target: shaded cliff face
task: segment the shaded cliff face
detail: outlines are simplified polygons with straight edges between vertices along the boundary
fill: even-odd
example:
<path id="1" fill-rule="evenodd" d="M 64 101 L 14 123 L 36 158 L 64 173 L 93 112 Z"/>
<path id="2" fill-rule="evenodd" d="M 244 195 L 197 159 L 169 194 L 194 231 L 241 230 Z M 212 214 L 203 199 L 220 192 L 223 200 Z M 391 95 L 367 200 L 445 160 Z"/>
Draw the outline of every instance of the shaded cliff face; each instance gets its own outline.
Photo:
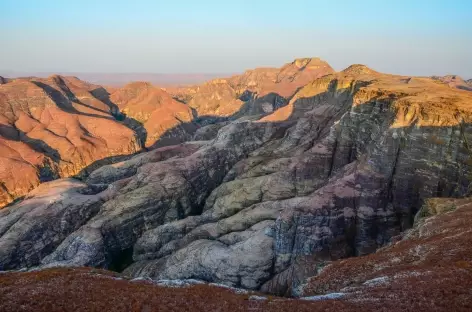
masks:
<path id="1" fill-rule="evenodd" d="M 198 279 L 279 294 L 289 294 L 297 290 L 304 279 L 317 274 L 319 268 L 329 261 L 372 253 L 412 226 L 415 215 L 427 199 L 433 197 L 461 197 L 470 195 L 472 167 L 470 144 L 472 137 L 472 93 L 451 88 L 432 79 L 381 74 L 361 65 L 354 65 L 341 72 L 315 79 L 296 92 L 285 106 L 257 121 L 226 121 L 205 141 L 192 141 L 146 152 L 119 163 L 104 166 L 92 172 L 85 181 L 59 180 L 42 185 L 23 201 L 0 211 L 0 269 L 14 269 L 24 267 L 93 266 L 122 271 L 129 276 L 159 279 Z"/>
<path id="2" fill-rule="evenodd" d="M 141 148 L 134 131 L 114 119 L 114 107 L 104 101 L 105 91 L 100 87 L 84 82 L 72 77 L 51 76 L 45 79 L 34 78 L 14 79 L 0 86 L 0 207 L 27 193 L 41 182 L 78 173 L 83 168 L 95 161 L 110 156 L 134 153 Z"/>

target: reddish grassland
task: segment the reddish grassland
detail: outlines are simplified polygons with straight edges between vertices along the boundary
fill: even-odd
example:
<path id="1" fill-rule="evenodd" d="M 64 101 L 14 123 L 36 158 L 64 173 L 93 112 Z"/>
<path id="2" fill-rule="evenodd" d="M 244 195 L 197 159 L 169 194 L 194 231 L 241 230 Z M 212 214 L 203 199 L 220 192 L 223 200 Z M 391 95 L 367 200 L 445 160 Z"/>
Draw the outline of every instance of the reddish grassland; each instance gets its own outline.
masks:
<path id="1" fill-rule="evenodd" d="M 319 275 L 310 279 L 304 289 L 303 296 L 314 296 L 336 293 L 338 298 L 312 301 L 274 297 L 255 293 L 236 293 L 230 289 L 203 284 L 177 288 L 159 286 L 147 281 L 130 281 L 117 273 L 89 268 L 58 268 L 28 272 L 12 272 L 0 273 L 0 311 L 146 311 L 323 311 L 455 311 L 472 311 L 472 198 L 460 199 L 432 199 L 427 203 L 415 228 L 404 234 L 405 237 L 371 255 L 336 261 L 324 268 Z M 255 295 L 264 296 L 266 300 L 253 300 Z"/>

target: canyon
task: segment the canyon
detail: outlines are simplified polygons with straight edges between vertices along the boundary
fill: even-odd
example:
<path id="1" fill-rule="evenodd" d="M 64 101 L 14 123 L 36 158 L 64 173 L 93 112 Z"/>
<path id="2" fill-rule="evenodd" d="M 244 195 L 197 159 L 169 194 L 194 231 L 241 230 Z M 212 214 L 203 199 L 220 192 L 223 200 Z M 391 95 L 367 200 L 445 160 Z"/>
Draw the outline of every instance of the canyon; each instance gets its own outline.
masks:
<path id="1" fill-rule="evenodd" d="M 159 289 L 158 280 L 196 280 L 220 284 L 257 294 L 304 298 L 299 311 L 311 309 L 346 311 L 381 309 L 379 298 L 394 311 L 411 299 L 408 309 L 441 310 L 450 305 L 463 312 L 471 308 L 472 254 L 469 247 L 472 180 L 472 97 L 470 83 L 456 76 L 436 77 L 416 77 L 385 74 L 358 64 L 337 72 L 320 58 L 296 59 L 280 68 L 259 68 L 228 78 L 212 80 L 197 86 L 161 88 L 145 82 L 134 82 L 120 88 L 106 88 L 71 77 L 55 76 L 43 78 L 0 79 L 0 207 L 0 271 L 13 271 L 0 274 L 0 292 L 11 299 L 5 303 L 12 312 L 17 306 L 9 288 L 24 292 L 36 277 L 69 292 L 83 283 L 95 287 L 113 288 L 128 293 Z M 248 298 L 214 286 L 198 284 L 183 288 L 181 296 L 195 296 L 199 292 L 213 291 L 230 302 L 227 308 L 244 309 Z M 279 311 L 289 309 L 293 299 L 277 299 Z M 42 297 L 58 300 L 53 292 L 37 290 Z M 86 298 L 91 307 L 97 303 L 90 297 Z M 74 284 L 65 287 L 67 279 L 74 279 Z M 436 291 L 442 285 L 447 292 Z"/>

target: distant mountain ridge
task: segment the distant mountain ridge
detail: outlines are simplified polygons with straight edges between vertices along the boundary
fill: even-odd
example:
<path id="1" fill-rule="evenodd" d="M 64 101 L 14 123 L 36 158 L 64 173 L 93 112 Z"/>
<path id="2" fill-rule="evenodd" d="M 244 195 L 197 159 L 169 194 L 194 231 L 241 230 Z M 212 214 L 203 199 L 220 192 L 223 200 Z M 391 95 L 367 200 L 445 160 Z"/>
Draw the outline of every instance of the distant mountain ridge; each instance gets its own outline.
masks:
<path id="1" fill-rule="evenodd" d="M 73 76 L 89 82 L 105 86 L 121 87 L 129 83 L 136 81 L 146 81 L 156 85 L 168 87 L 171 86 L 185 86 L 204 83 L 204 82 L 218 77 L 222 77 L 234 74 L 232 73 L 177 73 L 173 74 L 159 73 L 99 73 L 77 72 L 30 72 L 0 71 L 0 75 L 7 77 L 33 77 L 46 78 L 52 75 L 57 74 L 63 76 Z"/>

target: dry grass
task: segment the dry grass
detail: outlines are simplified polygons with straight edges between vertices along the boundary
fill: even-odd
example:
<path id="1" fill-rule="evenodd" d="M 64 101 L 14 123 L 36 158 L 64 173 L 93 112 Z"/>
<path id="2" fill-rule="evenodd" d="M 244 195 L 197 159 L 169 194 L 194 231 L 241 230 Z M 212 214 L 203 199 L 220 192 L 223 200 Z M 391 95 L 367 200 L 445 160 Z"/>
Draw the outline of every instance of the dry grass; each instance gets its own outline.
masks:
<path id="1" fill-rule="evenodd" d="M 337 301 L 323 302 L 311 302 L 296 300 L 291 300 L 272 297 L 264 301 L 249 300 L 250 294 L 239 295 L 227 289 L 204 285 L 198 285 L 180 288 L 171 288 L 156 286 L 146 282 L 133 282 L 123 279 L 116 279 L 117 275 L 110 272 L 87 268 L 63 269 L 51 269 L 37 272 L 0 274 L 0 311 L 45 311 L 49 312 L 58 311 L 111 311 L 115 312 L 124 311 L 217 311 L 349 311 L 357 310 L 354 305 Z"/>

